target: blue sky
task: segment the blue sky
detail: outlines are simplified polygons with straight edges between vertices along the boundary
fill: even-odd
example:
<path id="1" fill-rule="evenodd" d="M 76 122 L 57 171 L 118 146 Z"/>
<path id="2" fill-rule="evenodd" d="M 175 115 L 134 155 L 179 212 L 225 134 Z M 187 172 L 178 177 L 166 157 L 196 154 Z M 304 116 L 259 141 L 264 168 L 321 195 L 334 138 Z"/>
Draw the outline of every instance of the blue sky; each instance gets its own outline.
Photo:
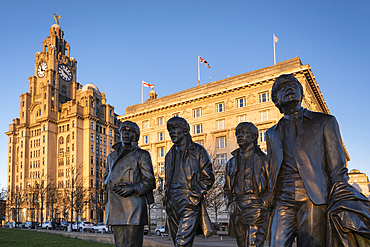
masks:
<path id="1" fill-rule="evenodd" d="M 54 22 L 53 13 L 61 15 L 60 25 L 65 33 L 64 37 L 71 46 L 71 55 L 78 60 L 77 81 L 83 85 L 92 82 L 107 96 L 107 102 L 115 107 L 118 114 L 124 114 L 127 106 L 141 102 L 141 79 L 154 84 L 159 98 L 197 85 L 197 54 L 210 62 L 211 70 L 202 65 L 201 76 L 202 84 L 273 65 L 272 33 L 280 39 L 276 45 L 277 62 L 299 56 L 304 64 L 310 65 L 329 108 L 332 114 L 336 116 L 340 126 L 343 140 L 350 155 L 349 169 L 358 169 L 370 175 L 370 166 L 368 156 L 370 133 L 366 126 L 370 121 L 368 112 L 370 56 L 370 2 L 366 1 L 182 1 L 64 1 L 54 2 L 44 1 L 5 1 L 0 10 L 0 28 L 1 32 L 0 47 L 0 84 L 3 91 L 0 103 L 3 107 L 0 132 L 5 133 L 13 119 L 19 117 L 19 95 L 28 90 L 28 78 L 34 75 L 34 54 L 42 49 L 42 42 L 49 34 L 49 29 Z M 7 166 L 7 136 L 3 133 L 0 137 L 0 187 L 6 186 Z M 147 97 L 149 89 L 144 90 L 144 101 Z"/>

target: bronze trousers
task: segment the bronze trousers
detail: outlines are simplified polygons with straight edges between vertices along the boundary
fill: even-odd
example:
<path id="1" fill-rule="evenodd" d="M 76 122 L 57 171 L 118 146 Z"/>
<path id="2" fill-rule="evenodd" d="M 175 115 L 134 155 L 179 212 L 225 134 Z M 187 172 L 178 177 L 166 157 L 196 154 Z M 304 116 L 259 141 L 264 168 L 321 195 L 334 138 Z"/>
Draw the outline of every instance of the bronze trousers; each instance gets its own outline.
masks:
<path id="1" fill-rule="evenodd" d="M 143 243 L 144 227 L 144 225 L 114 225 L 113 228 L 114 234 L 114 238 L 116 247 L 142 247 Z"/>
<path id="2" fill-rule="evenodd" d="M 297 237 L 297 247 L 325 247 L 326 241 L 326 233 L 327 229 L 326 224 L 326 211 L 327 205 L 314 205 L 305 190 L 304 185 L 298 174 L 285 174 L 280 181 L 279 187 L 280 186 L 275 203 L 275 207 L 272 214 L 270 230 L 270 247 L 291 247 L 294 241 L 295 237 Z"/>
<path id="3" fill-rule="evenodd" d="M 172 190 L 168 201 L 166 209 L 167 213 L 167 223 L 173 242 L 174 246 L 181 246 L 192 247 L 198 225 L 199 221 L 200 213 L 200 205 L 195 206 L 189 199 L 188 193 L 181 193 L 176 190 Z"/>
<path id="4" fill-rule="evenodd" d="M 263 204 L 261 200 L 255 200 L 254 199 L 255 203 L 250 200 L 245 200 L 241 201 L 236 201 L 234 206 L 236 207 L 234 212 L 230 212 L 230 223 L 236 237 L 238 247 L 245 247 L 254 246 L 258 247 L 263 246 L 266 234 L 267 226 L 267 209 Z M 246 237 L 249 236 L 249 238 Z"/>

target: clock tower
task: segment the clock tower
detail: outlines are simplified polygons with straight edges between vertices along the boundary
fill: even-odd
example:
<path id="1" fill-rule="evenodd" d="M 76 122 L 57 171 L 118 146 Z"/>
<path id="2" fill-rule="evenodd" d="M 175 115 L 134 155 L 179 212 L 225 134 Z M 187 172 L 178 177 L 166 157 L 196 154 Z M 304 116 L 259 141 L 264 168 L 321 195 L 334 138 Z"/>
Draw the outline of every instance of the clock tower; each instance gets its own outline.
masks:
<path id="1" fill-rule="evenodd" d="M 50 119 L 57 119 L 57 113 L 61 104 L 76 98 L 76 91 L 81 88 L 80 84 L 76 82 L 77 63 L 76 59 L 70 56 L 70 46 L 64 38 L 64 32 L 58 24 L 54 24 L 50 29 L 50 35 L 42 43 L 42 52 L 37 52 L 35 55 L 35 75 L 29 78 L 29 97 L 27 97 L 31 104 L 36 106 L 38 105 L 42 107 L 41 117 L 46 117 Z M 41 95 L 44 97 L 34 97 L 37 95 Z"/>
<path id="2" fill-rule="evenodd" d="M 104 195 L 102 186 L 103 174 L 106 164 L 106 157 L 113 150 L 113 146 L 119 139 L 117 114 L 114 113 L 114 107 L 106 103 L 106 96 L 94 84 L 88 83 L 83 87 L 77 81 L 77 60 L 70 56 L 70 46 L 64 38 L 64 32 L 58 24 L 53 24 L 49 30 L 50 34 L 42 43 L 42 51 L 35 53 L 34 75 L 28 78 L 29 90 L 20 95 L 20 117 L 14 119 L 9 126 L 8 137 L 8 198 L 18 198 L 30 195 L 35 200 L 29 200 L 21 207 L 27 209 L 10 215 L 7 221 L 40 221 L 57 219 L 72 220 L 77 219 L 76 204 L 71 210 L 72 190 L 74 201 L 89 202 L 82 205 L 83 209 L 82 219 L 103 221 L 104 209 Z M 21 208 L 9 200 L 8 205 L 15 210 Z"/>

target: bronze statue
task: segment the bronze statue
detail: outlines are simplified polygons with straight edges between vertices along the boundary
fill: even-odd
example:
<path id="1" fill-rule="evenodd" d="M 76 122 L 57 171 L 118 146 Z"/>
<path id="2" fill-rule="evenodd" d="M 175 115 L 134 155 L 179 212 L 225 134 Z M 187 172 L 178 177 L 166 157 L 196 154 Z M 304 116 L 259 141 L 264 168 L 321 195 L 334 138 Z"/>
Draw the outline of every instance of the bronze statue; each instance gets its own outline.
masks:
<path id="1" fill-rule="evenodd" d="M 267 160 L 266 156 L 257 145 L 258 135 L 258 130 L 255 125 L 249 122 L 242 122 L 235 128 L 235 133 L 239 147 L 231 153 L 234 156 L 226 163 L 225 175 L 224 194 L 230 216 L 230 224 L 235 234 L 238 246 L 243 247 L 252 246 L 263 247 L 264 242 L 267 229 L 267 216 L 268 212 L 266 207 L 268 191 L 268 177 Z"/>
<path id="2" fill-rule="evenodd" d="M 203 197 L 211 187 L 214 182 L 214 176 L 210 159 L 206 150 L 200 145 L 193 142 L 189 133 L 190 127 L 185 119 L 178 117 L 174 117 L 167 121 L 167 129 L 174 145 L 166 155 L 165 160 L 165 174 L 164 197 L 163 201 L 167 212 L 166 228 L 171 234 L 174 246 L 192 246 L 198 225 L 206 237 L 210 236 L 213 232 L 213 228 L 209 218 L 203 201 Z"/>
<path id="3" fill-rule="evenodd" d="M 273 210 L 271 214 L 270 225 L 270 247 L 291 246 L 297 236 L 297 247 L 308 246 L 343 246 L 341 245 L 334 245 L 326 239 L 331 239 L 332 233 L 327 236 L 328 228 L 326 211 L 331 199 L 340 197 L 333 189 L 342 186 L 355 196 L 350 198 L 361 198 L 360 194 L 353 191 L 348 183 L 346 160 L 338 125 L 334 116 L 323 113 L 315 112 L 302 108 L 301 103 L 304 96 L 302 85 L 293 75 L 281 75 L 275 81 L 272 88 L 272 99 L 276 106 L 284 115 L 277 124 L 268 130 L 266 135 L 268 152 L 269 174 L 270 205 Z M 362 225 L 358 217 L 355 226 L 368 226 L 367 230 L 370 237 L 370 219 L 365 217 Z M 356 205 L 357 202 L 353 201 L 349 205 Z M 339 194 L 345 190 L 341 189 Z M 345 211 L 339 207 L 341 212 Z M 344 202 L 339 199 L 339 203 Z M 339 208 L 334 206 L 334 210 Z"/>
<path id="4" fill-rule="evenodd" d="M 148 225 L 147 203 L 153 203 L 153 194 L 152 190 L 155 189 L 155 181 L 150 154 L 146 151 L 139 148 L 137 144 L 140 134 L 140 130 L 137 124 L 130 121 L 126 121 L 121 124 L 120 129 L 121 141 L 113 146 L 115 150 L 107 157 L 107 165 L 104 174 L 104 186 L 106 193 L 105 224 L 113 225 L 115 243 L 117 247 L 128 246 L 142 246 L 143 240 L 144 225 Z"/>

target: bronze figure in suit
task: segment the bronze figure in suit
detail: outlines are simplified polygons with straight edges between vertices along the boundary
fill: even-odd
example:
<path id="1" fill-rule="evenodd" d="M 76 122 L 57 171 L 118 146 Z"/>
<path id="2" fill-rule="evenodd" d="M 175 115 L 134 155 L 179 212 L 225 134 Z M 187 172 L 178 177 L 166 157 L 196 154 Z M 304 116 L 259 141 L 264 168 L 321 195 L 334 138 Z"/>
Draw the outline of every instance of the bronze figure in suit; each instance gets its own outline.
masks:
<path id="1" fill-rule="evenodd" d="M 258 136 L 258 130 L 255 125 L 249 122 L 242 122 L 236 127 L 235 132 L 239 148 L 232 152 L 233 157 L 226 163 L 225 175 L 224 194 L 230 216 L 230 224 L 235 234 L 238 246 L 241 247 L 259 247 L 263 246 L 267 230 L 267 218 L 268 211 L 266 207 L 268 191 L 268 171 L 266 154 L 261 151 L 257 144 Z"/>
<path id="2" fill-rule="evenodd" d="M 293 75 L 281 75 L 275 81 L 272 88 L 272 100 L 278 108 L 284 115 L 277 124 L 268 130 L 266 136 L 268 153 L 269 173 L 270 205 L 273 210 L 270 225 L 270 247 L 291 246 L 297 236 L 297 247 L 308 246 L 325 246 L 327 225 L 325 212 L 329 201 L 329 193 L 335 183 L 347 183 L 348 180 L 345 155 L 337 122 L 334 116 L 328 114 L 310 111 L 301 107 L 301 103 L 304 96 L 302 85 Z"/>
<path id="3" fill-rule="evenodd" d="M 171 234 L 174 246 L 192 246 L 199 225 L 206 238 L 213 233 L 213 228 L 204 204 L 203 197 L 211 187 L 214 182 L 214 176 L 211 162 L 207 152 L 202 146 L 193 142 L 189 133 L 190 127 L 185 119 L 178 117 L 174 117 L 167 121 L 167 128 L 172 141 L 174 144 L 165 157 L 165 181 L 164 190 L 165 194 L 163 200 L 167 213 L 166 228 Z"/>
<path id="4" fill-rule="evenodd" d="M 113 225 L 115 243 L 117 247 L 127 246 L 138 247 L 143 245 L 143 239 L 144 225 L 148 224 L 147 203 L 153 203 L 153 189 L 155 189 L 155 181 L 150 154 L 146 151 L 139 148 L 137 144 L 140 134 L 140 130 L 136 123 L 130 121 L 126 121 L 121 124 L 120 129 L 121 141 L 113 146 L 115 149 L 107 158 L 107 165 L 104 174 L 104 186 L 106 193 L 105 224 Z"/>

